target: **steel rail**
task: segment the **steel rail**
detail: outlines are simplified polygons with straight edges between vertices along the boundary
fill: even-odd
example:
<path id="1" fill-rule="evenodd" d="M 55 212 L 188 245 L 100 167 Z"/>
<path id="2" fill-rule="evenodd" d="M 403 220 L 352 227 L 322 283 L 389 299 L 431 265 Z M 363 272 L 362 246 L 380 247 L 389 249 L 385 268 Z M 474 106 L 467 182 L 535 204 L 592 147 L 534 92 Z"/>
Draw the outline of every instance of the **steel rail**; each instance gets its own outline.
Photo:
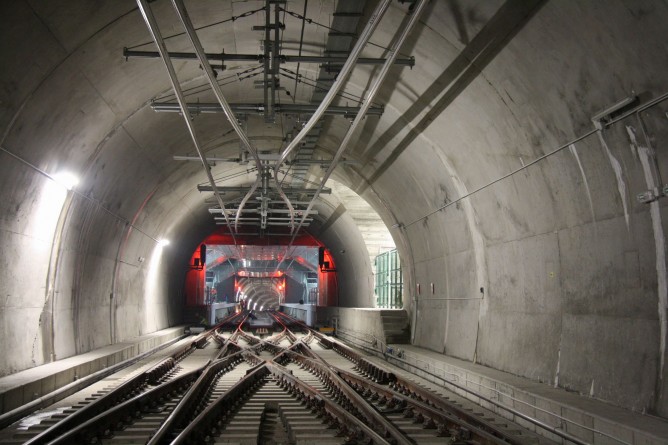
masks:
<path id="1" fill-rule="evenodd" d="M 370 427 L 384 429 L 385 434 L 393 439 L 395 444 L 402 445 L 412 445 L 413 442 L 393 424 L 383 416 L 370 405 L 352 388 L 338 375 L 339 369 L 331 365 L 321 358 L 322 362 L 313 359 L 294 352 L 285 350 L 283 354 L 301 361 L 306 360 L 311 361 L 310 366 L 317 368 L 324 374 L 326 374 L 329 379 L 351 403 L 366 419 Z"/>
<path id="2" fill-rule="evenodd" d="M 233 400 L 242 398 L 245 393 L 252 388 L 267 375 L 269 371 L 265 368 L 256 368 L 231 388 L 222 396 L 198 415 L 171 443 L 175 445 L 187 443 L 207 443 L 212 430 L 218 431 L 217 422 L 234 403 Z"/>
<path id="3" fill-rule="evenodd" d="M 466 419 L 468 423 L 481 424 L 487 429 L 491 431 L 490 436 L 486 435 L 484 431 L 481 437 L 490 440 L 497 440 L 502 437 L 518 445 L 525 442 L 519 442 L 501 430 L 497 429 L 494 425 L 476 419 L 476 417 L 445 401 L 433 393 L 366 360 L 349 347 L 339 342 L 331 340 L 316 331 L 309 329 L 316 337 L 328 347 L 333 349 L 356 364 L 360 370 L 374 380 L 397 385 L 407 388 L 413 393 L 419 396 L 444 410 L 457 413 L 458 417 Z M 345 382 L 347 376 L 350 380 L 359 378 L 348 372 L 330 364 L 321 357 L 309 350 L 304 354 L 298 354 L 293 351 L 287 351 L 283 353 L 299 360 L 308 359 L 313 361 L 314 366 L 322 368 L 323 364 L 342 377 Z M 551 432 L 579 445 L 587 445 L 586 441 L 582 442 L 567 433 L 561 432 L 546 425 Z M 304 327 L 303 323 L 285 314 L 279 312 L 280 317 L 291 320 Z M 384 387 L 374 383 L 375 386 L 384 390 L 394 392 Z M 529 420 L 528 416 L 523 416 L 524 420 Z M 475 429 L 481 427 L 474 425 Z"/>
<path id="4" fill-rule="evenodd" d="M 195 405 L 203 398 L 203 394 L 214 384 L 216 375 L 215 374 L 222 369 L 232 367 L 232 370 L 242 359 L 242 351 L 238 351 L 225 357 L 212 362 L 208 368 L 202 372 L 183 397 L 177 406 L 148 441 L 146 445 L 152 445 L 165 444 L 171 442 L 171 437 L 176 429 L 183 425 L 186 420 L 187 416 L 191 416 L 195 413 L 197 408 Z"/>
<path id="5" fill-rule="evenodd" d="M 126 360 L 77 380 L 37 399 L 27 404 L 5 413 L 0 418 L 0 428 L 5 428 L 13 423 L 43 407 L 61 400 L 76 392 L 84 389 L 88 386 L 100 380 L 142 360 L 157 352 L 173 345 L 183 339 L 186 335 L 182 335 L 166 343 L 139 355 Z"/>
<path id="6" fill-rule="evenodd" d="M 371 391 L 377 394 L 382 394 L 386 401 L 390 401 L 388 408 L 393 409 L 395 404 L 399 404 L 403 409 L 418 412 L 427 418 L 434 420 L 441 424 L 465 428 L 478 436 L 474 439 L 481 443 L 500 445 L 509 443 L 515 445 L 524 445 L 528 443 L 510 436 L 491 422 L 484 421 L 464 410 L 444 403 L 438 405 L 447 405 L 446 410 L 439 410 L 430 405 L 394 390 L 389 387 L 378 384 L 343 370 L 338 370 L 339 374 L 344 381 L 360 393 L 360 388 Z M 421 392 L 420 396 L 431 403 L 440 402 L 435 394 L 430 393 L 424 398 Z M 415 394 L 414 389 L 420 387 L 414 384 L 407 388 Z"/>
<path id="7" fill-rule="evenodd" d="M 220 85 L 217 83 L 216 78 L 210 65 L 198 36 L 182 0 L 172 0 L 173 5 L 190 41 L 194 48 L 198 59 L 205 72 L 208 81 L 225 115 L 242 142 L 254 158 L 256 166 L 258 170 L 258 179 L 248 192 L 240 204 L 240 209 L 244 206 L 259 184 L 259 180 L 262 169 L 262 164 L 257 151 L 246 134 L 241 127 L 232 109 L 224 96 Z M 187 109 L 187 105 L 178 101 L 184 113 Z M 235 231 L 238 231 L 238 222 L 239 214 L 235 219 Z M 202 156 L 206 168 L 209 166 Z M 221 209 L 224 209 L 221 199 Z M 286 203 L 291 209 L 291 204 Z"/>
<path id="8" fill-rule="evenodd" d="M 165 374 L 172 368 L 168 367 L 164 367 L 156 368 L 155 366 L 134 376 L 98 399 L 66 417 L 24 443 L 30 445 L 42 444 L 56 439 L 69 430 L 77 425 L 87 421 L 96 416 L 110 409 L 134 393 L 140 391 L 148 385 L 149 379 L 155 380 L 159 373 Z M 180 349 L 173 353 L 171 357 L 177 361 L 185 356 L 196 347 L 196 341 L 192 341 L 190 345 Z"/>
<path id="9" fill-rule="evenodd" d="M 189 372 L 162 384 L 119 404 L 76 426 L 48 443 L 48 445 L 66 445 L 74 443 L 93 443 L 99 441 L 99 439 L 111 436 L 115 430 L 123 429 L 128 417 L 138 419 L 155 401 L 165 397 L 177 390 L 183 389 L 187 386 L 192 387 L 197 378 L 201 375 L 210 363 L 206 363 L 198 369 Z"/>
<path id="10" fill-rule="evenodd" d="M 187 109 L 187 104 L 179 83 L 176 73 L 163 39 L 159 31 L 157 22 L 148 4 L 148 0 L 136 0 L 140 11 L 146 23 L 148 29 L 158 48 L 158 51 L 169 76 L 170 82 L 182 111 L 182 115 L 186 124 L 201 162 L 220 208 L 225 210 L 225 205 L 217 189 L 215 182 L 204 153 L 201 147 L 199 140 Z M 227 225 L 232 237 L 235 246 L 238 244 L 236 238 L 226 214 L 224 213 Z"/>
<path id="11" fill-rule="evenodd" d="M 495 406 L 535 425 L 541 429 L 549 432 L 578 445 L 590 445 L 589 443 L 551 426 L 541 421 L 491 399 L 477 392 L 428 371 L 417 367 L 402 359 L 395 357 L 390 357 L 394 360 L 405 363 L 442 380 L 444 383 L 471 394 L 480 399 Z M 343 354 L 353 361 L 358 361 L 363 360 L 368 364 L 379 369 L 381 369 L 367 361 L 345 344 L 334 341 L 329 341 L 334 349 Z M 395 376 L 397 382 L 406 385 L 412 385 L 408 381 Z M 415 391 L 421 391 L 417 387 Z"/>
<path id="12" fill-rule="evenodd" d="M 319 403 L 321 408 L 333 416 L 344 420 L 350 424 L 357 426 L 368 437 L 376 444 L 392 444 L 387 439 L 356 417 L 340 406 L 324 397 L 316 390 L 309 385 L 296 378 L 283 367 L 272 363 L 268 363 L 264 366 L 275 375 L 279 376 L 282 381 L 286 381 L 295 386 L 300 388 L 302 392 L 307 393 Z M 410 442 L 405 442 L 408 444 L 413 444 Z"/>
<path id="13" fill-rule="evenodd" d="M 351 403 L 367 420 L 370 425 L 375 428 L 383 428 L 386 435 L 392 437 L 396 445 L 412 445 L 412 443 L 402 432 L 365 402 L 363 398 L 352 389 L 345 382 L 337 373 L 338 370 L 328 364 L 321 358 L 322 362 L 314 361 L 311 365 L 317 367 L 322 372 L 326 374 L 331 382 L 338 387 L 340 391 Z M 298 357 L 299 360 L 314 360 L 309 357 L 297 353 L 290 349 L 281 348 L 282 352 L 277 355 L 273 360 L 275 362 L 280 361 L 283 355 L 290 357 Z M 276 320 L 287 330 L 287 326 L 272 315 L 272 317 Z M 291 345 L 297 347 L 297 343 Z"/>

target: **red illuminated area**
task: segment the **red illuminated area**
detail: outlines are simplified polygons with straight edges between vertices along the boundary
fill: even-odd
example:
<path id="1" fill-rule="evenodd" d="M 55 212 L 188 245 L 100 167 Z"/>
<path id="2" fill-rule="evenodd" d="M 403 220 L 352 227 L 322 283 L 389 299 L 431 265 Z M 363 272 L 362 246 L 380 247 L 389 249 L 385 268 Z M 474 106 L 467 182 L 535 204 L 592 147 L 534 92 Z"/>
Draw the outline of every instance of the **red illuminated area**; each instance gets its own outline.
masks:
<path id="1" fill-rule="evenodd" d="M 338 305 L 338 284 L 335 265 L 333 257 L 328 249 L 324 249 L 323 256 L 321 263 L 319 266 L 318 287 L 318 306 L 334 306 Z"/>
<path id="2" fill-rule="evenodd" d="M 241 302 L 245 305 L 249 299 L 249 309 L 264 307 L 277 308 L 279 304 L 303 302 L 320 306 L 335 306 L 338 302 L 338 288 L 335 263 L 330 251 L 312 236 L 305 234 L 296 237 L 291 247 L 300 246 L 317 249 L 317 259 L 310 253 L 308 259 L 298 254 L 288 258 L 283 256 L 288 252 L 293 253 L 285 248 L 289 243 L 291 236 L 260 236 L 238 235 L 234 238 L 222 227 L 204 240 L 195 250 L 191 256 L 186 274 L 184 294 L 187 306 L 201 308 L 218 302 L 233 303 Z M 255 267 L 245 267 L 245 260 L 256 262 L 257 258 L 239 258 L 239 252 L 250 250 L 250 246 L 272 252 L 278 267 L 277 271 L 268 266 L 265 270 Z M 311 275 L 317 274 L 317 285 L 313 284 L 305 298 L 294 296 L 300 286 L 293 278 L 288 278 L 288 274 L 293 275 L 295 269 L 308 270 Z M 229 287 L 224 289 L 207 280 L 207 270 L 219 270 L 227 266 Z M 216 246 L 225 246 L 229 248 L 217 249 L 228 254 L 210 258 L 204 258 L 207 245 L 210 249 Z M 286 296 L 291 296 L 292 300 L 286 300 Z"/>
<path id="3" fill-rule="evenodd" d="M 191 257 L 189 264 L 190 266 L 186 273 L 185 286 L 185 292 L 186 304 L 189 306 L 200 306 L 205 304 L 206 289 L 205 282 L 205 268 L 202 263 L 201 258 L 201 251 L 199 245 Z"/>

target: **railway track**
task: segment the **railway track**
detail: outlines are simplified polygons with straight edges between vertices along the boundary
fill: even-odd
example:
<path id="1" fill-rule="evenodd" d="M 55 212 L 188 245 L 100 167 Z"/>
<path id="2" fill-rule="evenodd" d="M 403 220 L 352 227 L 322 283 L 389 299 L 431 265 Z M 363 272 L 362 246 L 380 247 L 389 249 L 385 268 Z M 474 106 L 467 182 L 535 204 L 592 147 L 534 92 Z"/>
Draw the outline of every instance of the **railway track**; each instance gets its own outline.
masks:
<path id="1" fill-rule="evenodd" d="M 521 445 L 554 443 L 479 407 L 471 407 L 444 389 L 426 385 L 415 377 L 378 364 L 343 343 L 312 330 L 283 313 L 263 312 L 250 319 L 246 314 L 235 314 L 211 330 L 184 340 L 120 374 L 93 385 L 87 390 L 32 415 L 0 433 L 0 444 L 215 444 L 420 444 Z"/>

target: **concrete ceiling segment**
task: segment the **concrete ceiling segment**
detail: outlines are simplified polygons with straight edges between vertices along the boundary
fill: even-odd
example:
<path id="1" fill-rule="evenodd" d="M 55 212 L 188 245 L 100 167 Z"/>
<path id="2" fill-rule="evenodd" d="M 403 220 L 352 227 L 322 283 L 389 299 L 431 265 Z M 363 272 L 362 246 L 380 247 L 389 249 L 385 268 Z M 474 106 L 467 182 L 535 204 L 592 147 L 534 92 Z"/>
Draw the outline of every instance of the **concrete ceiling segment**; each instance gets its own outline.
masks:
<path id="1" fill-rule="evenodd" d="M 625 125 L 634 126 L 640 145 L 655 144 L 659 171 L 665 172 L 668 160 L 659 150 L 667 135 L 664 103 L 641 114 L 649 137 L 642 137 L 642 125 L 633 117 L 603 132 L 606 146 L 594 135 L 425 219 L 419 218 L 592 130 L 590 116 L 634 91 L 643 103 L 666 92 L 668 53 L 663 36 L 668 7 L 657 1 L 511 1 L 432 1 L 420 25 L 401 51 L 416 56 L 416 67 L 395 69 L 376 100 L 386 106 L 382 118 L 368 117 L 346 156 L 362 163 L 339 168 L 333 178 L 365 198 L 388 226 L 403 224 L 392 232 L 406 268 L 408 302 L 418 282 L 425 291 L 434 282 L 434 298 L 477 297 L 484 286 L 485 300 L 426 300 L 413 312 L 416 344 L 500 369 L 587 393 L 632 408 L 666 414 L 663 381 L 667 319 L 660 315 L 665 288 L 665 199 L 651 206 L 636 202 L 635 194 L 648 189 L 646 149 L 632 145 Z M 193 153 L 179 114 L 155 114 L 149 107 L 151 100 L 171 93 L 160 60 L 122 60 L 122 48 L 148 41 L 148 33 L 133 1 L 98 1 L 4 2 L 1 6 L 2 60 L 11 60 L 0 71 L 0 145 L 48 174 L 65 167 L 81 173 L 80 195 L 62 196 L 48 179 L 4 151 L 0 152 L 0 238 L 3 254 L 0 284 L 2 300 L 3 374 L 94 347 L 174 323 L 180 301 L 173 290 L 178 272 L 199 241 L 213 229 L 205 198 L 194 187 L 206 179 L 197 162 L 172 162 L 171 155 Z M 249 28 L 263 21 L 257 16 L 201 31 L 206 50 L 259 53 L 261 36 Z M 333 248 L 342 279 L 342 305 L 359 305 L 351 293 L 372 289 L 368 252 Z M 362 239 L 349 212 L 337 212 L 340 202 L 318 204 L 323 213 L 312 227 L 329 246 L 344 246 Z M 235 155 L 238 147 L 221 115 L 199 115 L 194 120 L 204 143 L 216 153 Z M 262 7 L 262 2 L 220 2 L 211 0 L 187 3 L 196 26 Z M 326 120 L 318 147 L 324 155 L 333 153 L 349 122 L 336 118 Z M 394 3 L 372 41 L 385 45 L 405 18 L 405 5 Z M 259 102 L 261 91 L 252 87 L 254 78 L 224 86 L 231 101 Z M 165 35 L 180 31 L 168 1 L 151 2 Z M 325 28 L 307 24 L 304 52 L 318 54 L 327 37 Z M 351 94 L 362 95 L 375 68 L 357 67 L 345 88 Z M 187 88 L 204 84 L 196 63 L 175 62 L 180 79 Z M 260 143 L 278 146 L 277 126 L 252 123 L 251 135 Z M 327 25 L 334 2 L 310 2 L 309 17 Z M 301 22 L 286 14 L 285 48 L 295 49 Z M 313 90 L 300 83 L 295 100 L 307 103 Z M 174 243 L 156 254 L 156 238 L 168 235 Z M 189 50 L 184 37 L 169 39 L 169 48 Z M 256 65 L 230 62 L 224 76 Z M 214 175 L 225 175 L 230 165 L 215 165 Z M 254 176 L 241 174 L 233 183 L 248 183 Z M 317 70 L 302 65 L 302 71 L 314 80 Z M 288 7 L 301 14 L 303 3 L 293 2 Z M 382 50 L 371 48 L 364 54 L 381 55 Z"/>

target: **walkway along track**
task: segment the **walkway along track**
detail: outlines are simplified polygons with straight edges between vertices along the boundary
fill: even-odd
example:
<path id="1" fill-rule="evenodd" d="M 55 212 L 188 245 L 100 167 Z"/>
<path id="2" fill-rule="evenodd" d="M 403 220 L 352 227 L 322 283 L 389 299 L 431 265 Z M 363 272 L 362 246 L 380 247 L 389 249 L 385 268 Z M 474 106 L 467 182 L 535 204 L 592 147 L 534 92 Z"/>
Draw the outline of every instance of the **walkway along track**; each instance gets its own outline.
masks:
<path id="1" fill-rule="evenodd" d="M 257 444 L 442 444 L 547 444 L 551 442 L 517 426 L 500 425 L 482 409 L 471 412 L 449 402 L 447 398 L 370 362 L 357 352 L 344 344 L 310 329 L 284 314 L 267 312 L 254 321 L 245 314 L 235 314 L 144 371 L 139 372 L 95 401 L 54 423 L 29 439 L 29 444 L 129 444 L 192 444 L 215 443 Z"/>

